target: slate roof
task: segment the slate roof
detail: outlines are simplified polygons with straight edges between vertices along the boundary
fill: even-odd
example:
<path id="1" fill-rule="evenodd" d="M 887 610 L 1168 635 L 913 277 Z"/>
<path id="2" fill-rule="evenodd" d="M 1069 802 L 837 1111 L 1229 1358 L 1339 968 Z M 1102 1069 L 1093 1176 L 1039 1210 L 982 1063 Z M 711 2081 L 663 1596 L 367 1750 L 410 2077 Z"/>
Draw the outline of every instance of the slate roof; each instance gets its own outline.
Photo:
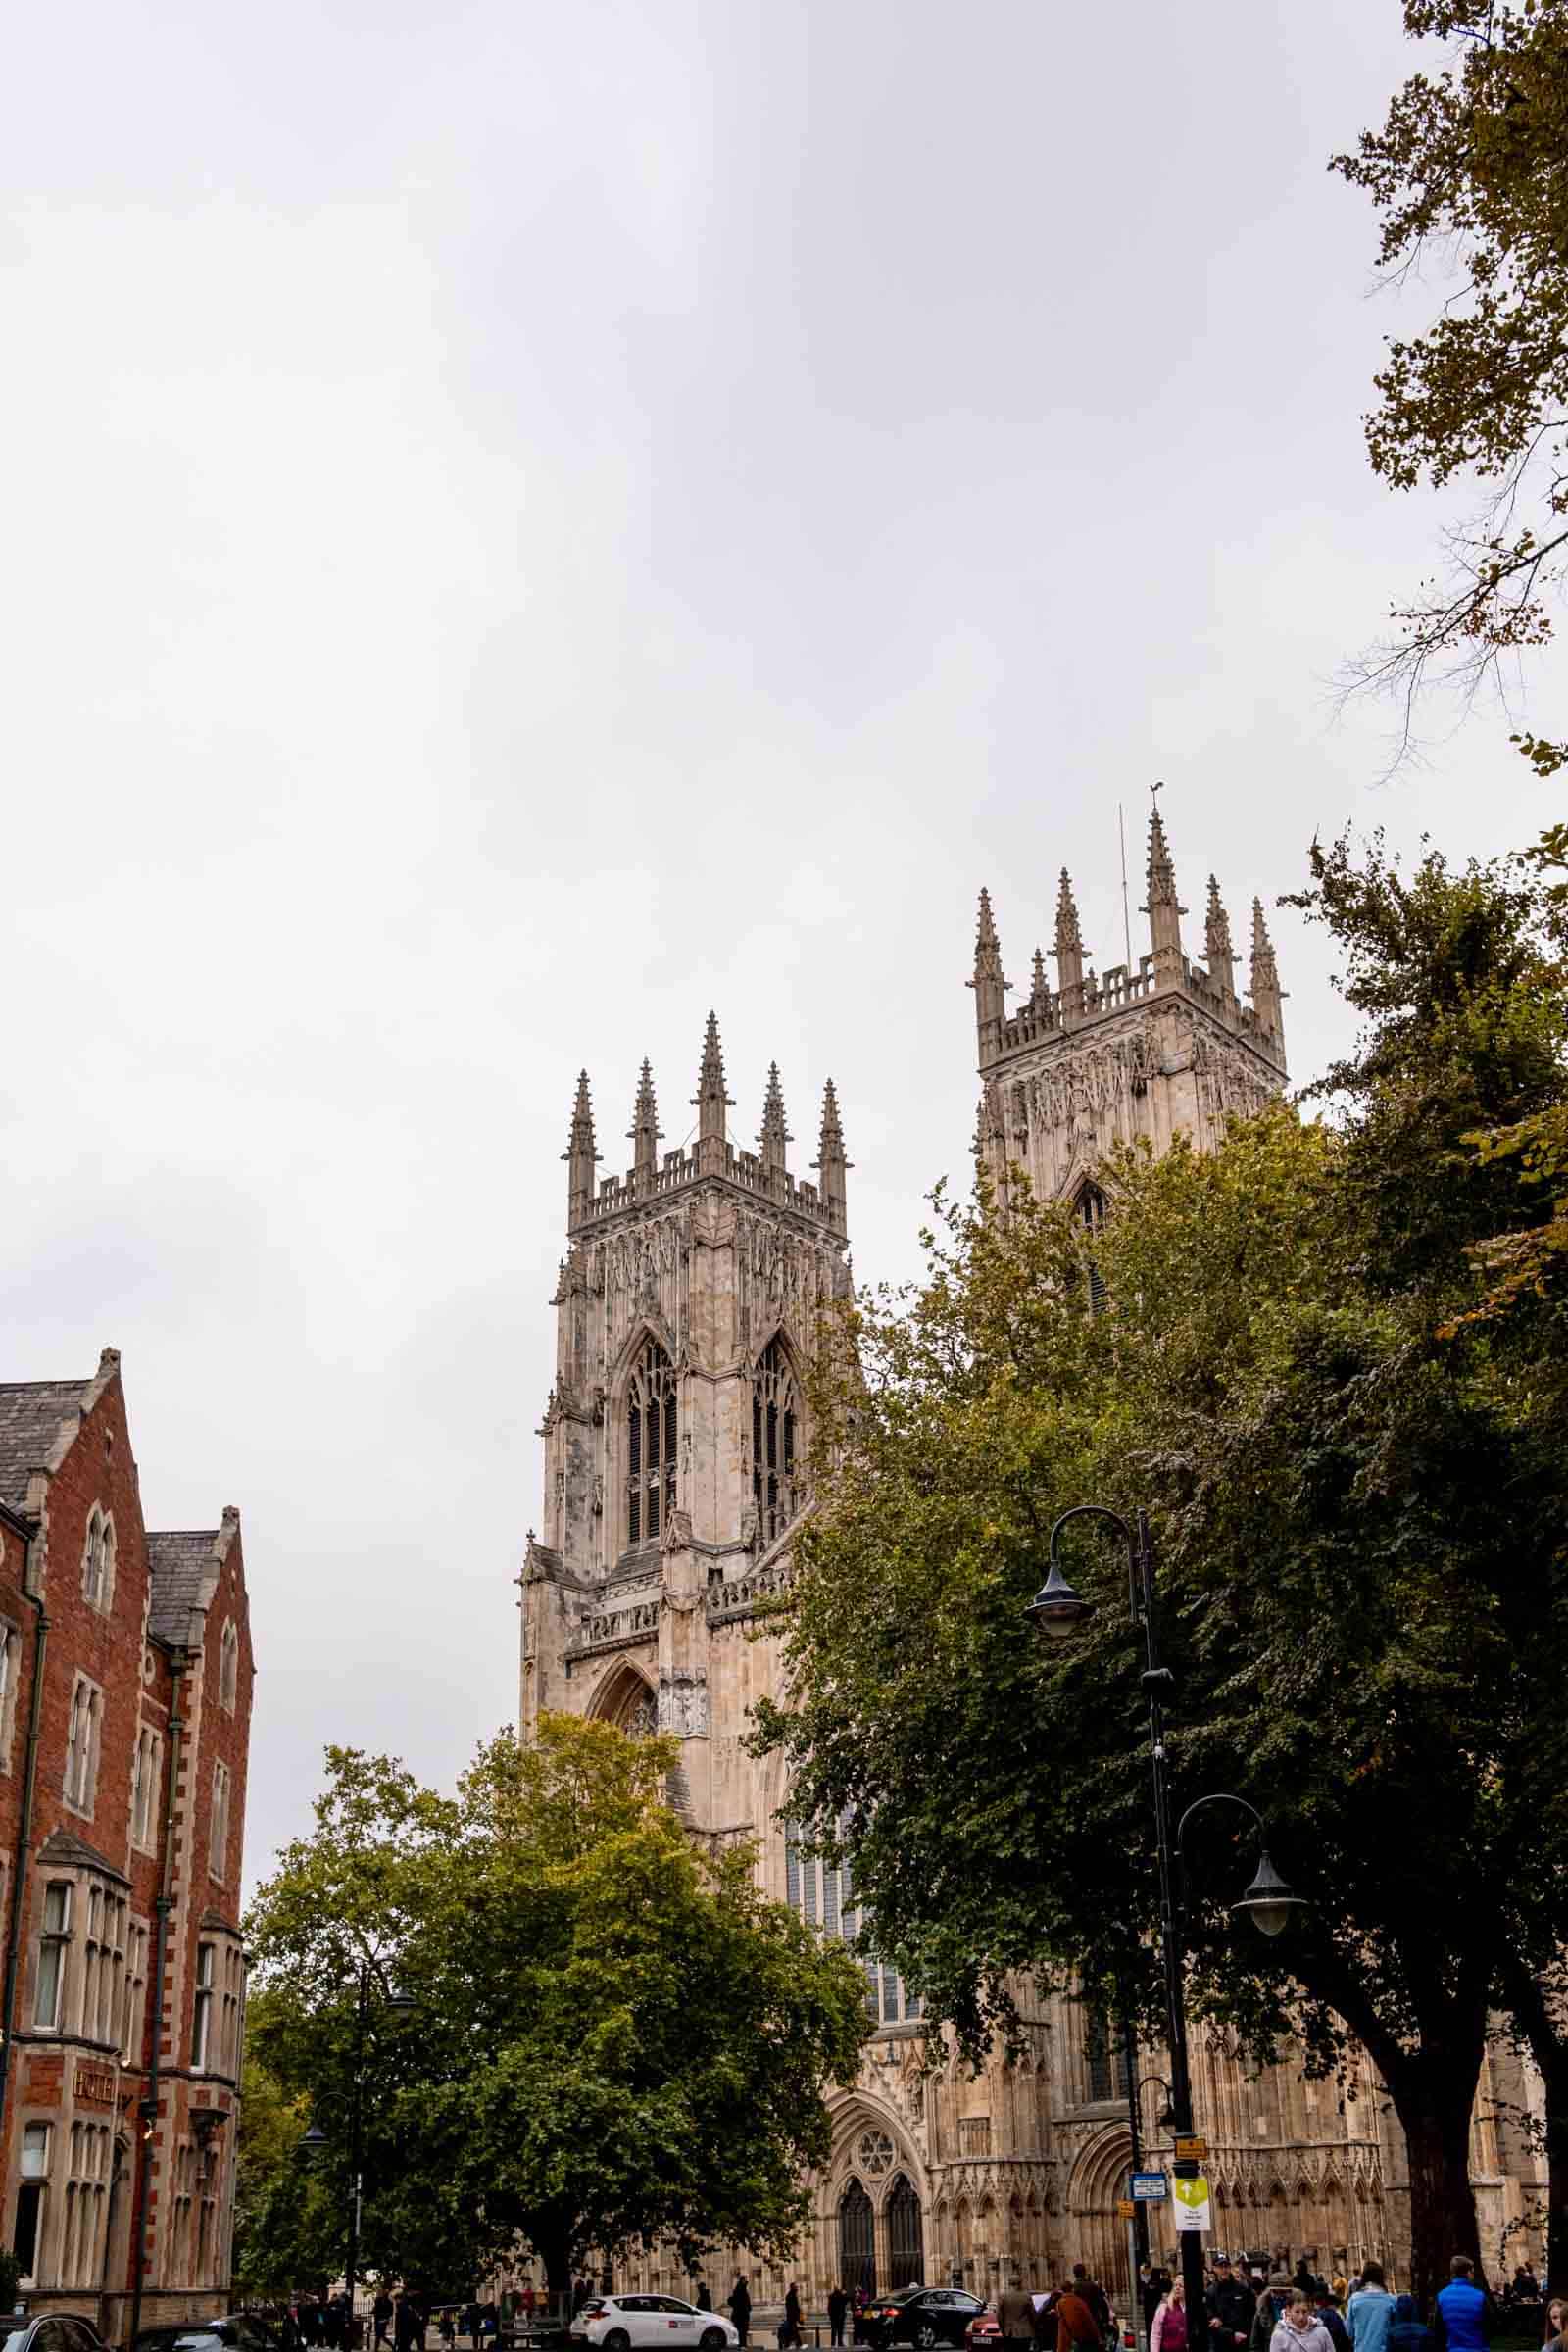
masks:
<path id="1" fill-rule="evenodd" d="M 19 1510 L 24 1506 L 30 1475 L 47 1461 L 62 1420 L 78 1409 L 93 1375 L 75 1380 L 0 1384 L 0 1498 Z"/>
<path id="2" fill-rule="evenodd" d="M 155 1640 L 182 1648 L 186 1642 L 190 1611 L 202 1603 L 204 1589 L 216 1576 L 219 1530 L 148 1533 L 147 1539 L 151 1575 L 151 1594 L 148 1631 Z"/>
<path id="3" fill-rule="evenodd" d="M 65 1825 L 60 1823 L 50 1834 L 39 1848 L 39 1860 L 74 1866 L 85 1865 L 126 1886 L 132 1884 L 116 1865 Z"/>

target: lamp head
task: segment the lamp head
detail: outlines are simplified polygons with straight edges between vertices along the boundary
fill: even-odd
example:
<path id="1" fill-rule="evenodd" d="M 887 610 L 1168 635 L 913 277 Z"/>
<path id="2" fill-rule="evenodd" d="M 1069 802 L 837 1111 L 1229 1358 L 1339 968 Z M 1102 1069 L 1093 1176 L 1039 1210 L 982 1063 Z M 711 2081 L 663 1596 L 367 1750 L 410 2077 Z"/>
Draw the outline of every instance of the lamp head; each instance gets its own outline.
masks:
<path id="1" fill-rule="evenodd" d="M 1305 1907 L 1305 1899 L 1295 1893 L 1277 1872 L 1265 1848 L 1260 1853 L 1254 1878 L 1243 1895 L 1232 1907 L 1233 1915 L 1250 1916 L 1259 1932 L 1271 1938 L 1284 1932 L 1296 1912 Z"/>
<path id="2" fill-rule="evenodd" d="M 297 2143 L 297 2153 L 308 2161 L 314 2160 L 325 2151 L 330 2144 L 325 2133 L 314 2122 Z"/>
<path id="3" fill-rule="evenodd" d="M 1046 1582 L 1025 1613 L 1033 1619 L 1038 1630 L 1053 1642 L 1065 1641 L 1093 1612 L 1094 1604 L 1079 1594 L 1066 1580 L 1056 1562 L 1053 1559 Z"/>

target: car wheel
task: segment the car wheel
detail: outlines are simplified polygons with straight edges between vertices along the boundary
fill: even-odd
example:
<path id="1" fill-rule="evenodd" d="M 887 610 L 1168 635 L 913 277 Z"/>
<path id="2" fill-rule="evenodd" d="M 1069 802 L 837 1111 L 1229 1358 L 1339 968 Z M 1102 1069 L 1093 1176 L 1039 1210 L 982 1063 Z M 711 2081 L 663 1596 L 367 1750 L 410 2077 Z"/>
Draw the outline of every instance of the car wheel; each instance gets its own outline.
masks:
<path id="1" fill-rule="evenodd" d="M 700 2340 L 701 2352 L 722 2352 L 726 2339 L 723 2329 L 718 2327 L 710 2327 L 702 2333 Z"/>
<path id="2" fill-rule="evenodd" d="M 625 2329 L 617 2328 L 608 2331 L 603 2340 L 603 2352 L 630 2352 L 630 2335 Z"/>
<path id="3" fill-rule="evenodd" d="M 932 2352 L 938 2341 L 937 2329 L 931 2322 L 927 2321 L 919 2324 L 915 2331 L 914 2341 L 919 2352 Z"/>

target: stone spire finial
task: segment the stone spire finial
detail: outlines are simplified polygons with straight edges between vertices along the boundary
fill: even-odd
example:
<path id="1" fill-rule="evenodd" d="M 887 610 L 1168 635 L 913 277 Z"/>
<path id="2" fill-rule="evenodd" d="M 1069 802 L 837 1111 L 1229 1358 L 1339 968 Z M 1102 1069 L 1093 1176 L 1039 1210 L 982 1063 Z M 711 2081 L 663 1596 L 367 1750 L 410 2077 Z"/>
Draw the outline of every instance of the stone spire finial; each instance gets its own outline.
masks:
<path id="1" fill-rule="evenodd" d="M 699 1094 L 691 1100 L 699 1111 L 699 1159 L 711 1160 L 713 1170 L 721 1170 L 726 1130 L 725 1111 L 734 1104 L 727 1093 L 721 1047 L 715 1013 L 710 1009 L 707 1022 L 699 1082 Z M 717 1148 L 716 1158 L 711 1149 L 705 1154 L 704 1146 Z M 712 1172 L 706 1165 L 703 1172 Z"/>
<path id="2" fill-rule="evenodd" d="M 1036 1008 L 1043 1007 L 1049 996 L 1049 988 L 1042 950 L 1037 946 L 1033 954 L 1032 963 L 1031 1004 Z"/>
<path id="3" fill-rule="evenodd" d="M 1006 982 L 1003 973 L 1000 946 L 987 888 L 982 887 L 980 894 L 974 973 L 968 985 L 975 990 L 977 1034 L 980 1058 L 984 1062 L 998 1050 L 1004 1013 Z"/>
<path id="4" fill-rule="evenodd" d="M 592 1201 L 594 1190 L 594 1168 L 598 1160 L 588 1076 L 585 1068 L 579 1075 L 566 1152 L 563 1156 L 568 1165 L 568 1214 L 572 1222 L 586 1213 Z"/>
<path id="5" fill-rule="evenodd" d="M 1275 952 L 1266 926 L 1261 900 L 1254 897 L 1250 990 L 1254 1010 L 1262 1028 L 1283 1045 L 1282 991 L 1280 987 Z"/>
<path id="6" fill-rule="evenodd" d="M 846 1172 L 852 1164 L 846 1158 L 844 1138 L 834 1083 L 830 1077 L 824 1087 L 818 1156 L 811 1164 L 818 1172 L 819 1193 L 830 1220 L 842 1230 L 847 1216 Z"/>
<path id="7" fill-rule="evenodd" d="M 1060 873 L 1055 920 L 1054 956 L 1057 967 L 1057 982 L 1064 1013 L 1081 1009 L 1084 946 L 1070 877 L 1064 866 Z"/>
<path id="8" fill-rule="evenodd" d="M 1156 802 L 1151 813 L 1147 878 L 1148 898 L 1142 910 L 1149 915 L 1156 980 L 1180 979 L 1182 971 L 1180 917 L 1188 910 L 1178 903 L 1173 862 Z"/>
<path id="9" fill-rule="evenodd" d="M 657 1168 L 657 1148 L 662 1135 L 658 1122 L 657 1104 L 650 1061 L 645 1056 L 634 1104 L 633 1124 L 627 1135 L 634 1145 L 634 1174 L 639 1178 L 653 1175 Z"/>
<path id="10" fill-rule="evenodd" d="M 783 1172 L 786 1164 L 786 1146 L 794 1139 L 787 1130 L 785 1109 L 777 1062 L 770 1063 L 761 1128 L 759 1136 L 763 1170 Z"/>
<path id="11" fill-rule="evenodd" d="M 1234 996 L 1234 966 L 1236 961 L 1228 914 L 1221 900 L 1216 876 L 1209 874 L 1205 926 L 1205 957 L 1210 978 L 1229 996 Z"/>

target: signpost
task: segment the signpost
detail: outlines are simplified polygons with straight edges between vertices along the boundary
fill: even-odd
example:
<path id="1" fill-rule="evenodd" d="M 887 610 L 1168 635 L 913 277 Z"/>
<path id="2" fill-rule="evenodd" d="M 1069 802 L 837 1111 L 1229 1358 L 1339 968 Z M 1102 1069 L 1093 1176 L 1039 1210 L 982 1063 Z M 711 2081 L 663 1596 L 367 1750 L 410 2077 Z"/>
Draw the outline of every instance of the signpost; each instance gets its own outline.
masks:
<path id="1" fill-rule="evenodd" d="M 1131 2178 L 1131 2186 L 1133 2199 L 1142 2203 L 1158 2203 L 1166 2201 L 1168 2196 L 1168 2185 L 1164 2172 L 1134 2172 Z"/>
<path id="2" fill-rule="evenodd" d="M 1195 2174 L 1187 2178 L 1178 2178 L 1175 2184 L 1175 2220 L 1178 2232 L 1206 2231 L 1212 2228 L 1209 2182 L 1203 2174 Z"/>

